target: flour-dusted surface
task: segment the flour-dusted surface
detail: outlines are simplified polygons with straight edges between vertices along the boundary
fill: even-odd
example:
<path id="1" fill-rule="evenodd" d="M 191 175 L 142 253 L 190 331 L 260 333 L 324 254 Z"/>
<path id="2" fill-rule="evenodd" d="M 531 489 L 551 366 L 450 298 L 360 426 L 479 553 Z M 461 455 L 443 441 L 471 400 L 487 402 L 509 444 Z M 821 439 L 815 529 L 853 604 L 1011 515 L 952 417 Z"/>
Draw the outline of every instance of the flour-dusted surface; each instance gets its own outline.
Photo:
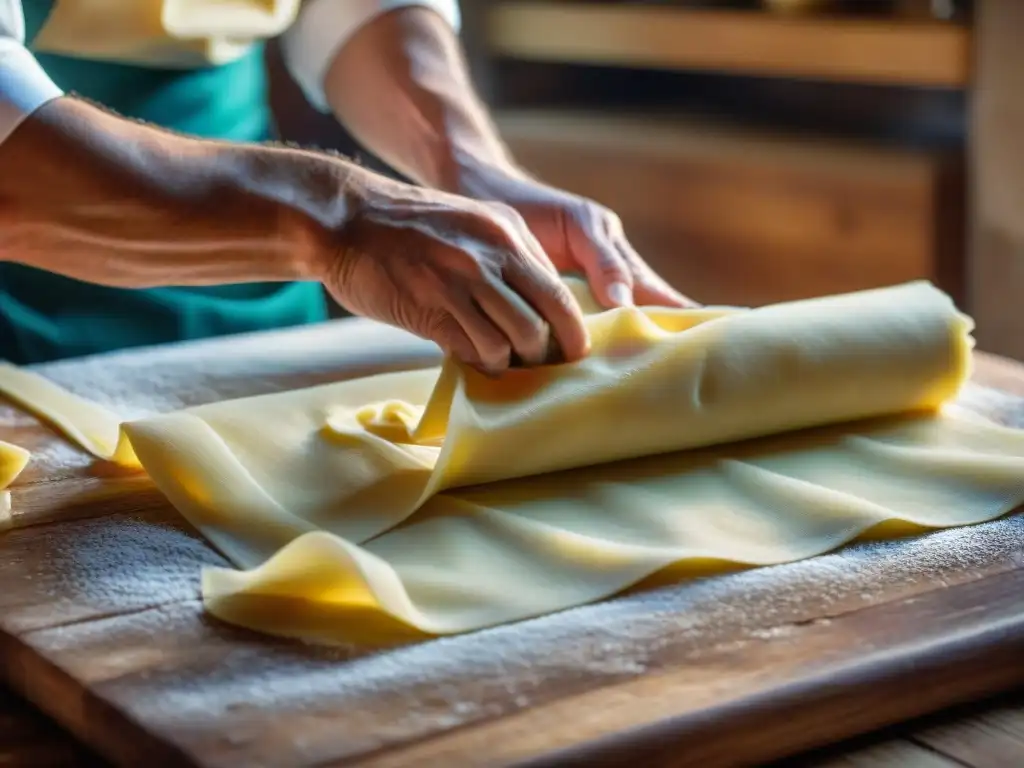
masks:
<path id="1" fill-rule="evenodd" d="M 1024 515 L 993 523 L 903 540 L 859 544 L 838 553 L 788 565 L 727 574 L 672 587 L 664 587 L 514 625 L 382 651 L 313 648 L 262 639 L 212 622 L 203 615 L 194 575 L 183 563 L 195 562 L 194 539 L 158 525 L 145 537 L 138 521 L 106 520 L 110 536 L 89 535 L 93 521 L 81 524 L 83 547 L 28 552 L 30 557 L 47 556 L 69 579 L 59 582 L 65 604 L 91 607 L 93 621 L 67 610 L 59 613 L 78 620 L 71 626 L 41 626 L 24 637 L 30 645 L 127 713 L 145 728 L 203 757 L 202 765 L 310 765 L 344 757 L 353 757 L 630 681 L 680 671 L 693 682 L 688 705 L 694 709 L 728 700 L 739 688 L 769 686 L 836 661 L 827 657 L 781 658 L 773 666 L 751 671 L 730 661 L 744 654 L 797 645 L 807 628 L 873 606 L 1011 571 L 1021 566 Z M 10 623 L 23 620 L 21 610 L 1 603 Z M 865 647 L 864 655 L 885 649 Z"/>
<path id="2" fill-rule="evenodd" d="M 198 597 L 198 567 L 223 562 L 165 503 L 123 489 L 100 502 L 74 506 L 75 521 L 24 527 L 0 538 L 0 629 L 5 637 L 2 668 L 16 687 L 100 751 L 124 765 L 297 766 L 343 761 L 368 765 L 486 765 L 523 759 L 673 715 L 708 713 L 708 726 L 721 722 L 720 709 L 859 666 L 919 656 L 944 642 L 991 632 L 990 587 L 1019 574 L 1024 554 L 1024 517 L 886 542 L 867 542 L 796 564 L 716 575 L 676 586 L 649 587 L 614 600 L 491 630 L 385 650 L 317 649 L 258 637 L 205 618 Z M 155 370 L 153 411 L 213 399 L 218 391 L 240 394 L 301 385 L 301 333 L 336 334 L 338 339 L 377 339 L 370 331 L 343 324 L 286 334 L 281 366 L 260 356 L 281 344 L 200 345 L 203 371 L 185 375 L 189 347 L 62 365 L 62 383 L 97 399 L 104 386 L 118 387 L 108 402 L 146 408 L 147 398 L 133 393 Z M 84 479 L 110 486 L 70 449 L 78 465 L 53 467 L 57 481 L 40 471 L 16 492 L 34 498 L 33 514 L 59 520 L 69 506 L 66 490 Z M 789 717 L 800 732 L 834 740 L 865 726 L 852 711 L 822 724 L 822 706 L 808 697 L 805 710 Z M 913 662 L 904 663 L 903 687 L 922 707 L 930 686 L 967 690 L 961 677 L 941 677 L 964 666 L 957 660 L 920 683 Z M 314 360 L 311 382 L 365 373 L 366 351 L 338 344 L 337 363 Z M 1006 422 L 1024 412 L 1017 399 L 977 389 L 961 402 Z M 44 427 L 22 424 L 23 432 L 44 447 L 62 442 Z M 1017 368 L 985 366 L 1002 387 L 1024 380 Z M 946 610 L 915 610 L 966 589 L 972 597 Z M 741 740 L 708 730 L 700 748 L 727 749 Z M 1014 667 L 1008 664 L 988 687 L 1014 685 Z M 899 694 L 874 690 L 872 707 L 882 709 Z M 408 358 L 430 362 L 430 351 L 411 343 Z M 62 447 L 45 454 L 50 462 L 65 454 Z M 851 687 L 844 694 L 848 701 L 860 701 Z"/>
<path id="3" fill-rule="evenodd" d="M 119 352 L 93 357 L 49 363 L 34 369 L 74 393 L 109 407 L 126 420 L 226 399 L 282 391 L 391 370 L 436 366 L 441 357 L 437 347 L 398 329 L 367 322 L 334 322 L 276 332 L 272 350 L 267 348 L 267 338 L 262 334 L 251 334 Z M 117 471 L 99 463 L 49 430 L 39 430 L 36 419 L 23 410 L 0 401 L 0 433 L 32 452 L 32 461 L 17 482 L 24 487 L 36 481 L 116 475 Z"/>

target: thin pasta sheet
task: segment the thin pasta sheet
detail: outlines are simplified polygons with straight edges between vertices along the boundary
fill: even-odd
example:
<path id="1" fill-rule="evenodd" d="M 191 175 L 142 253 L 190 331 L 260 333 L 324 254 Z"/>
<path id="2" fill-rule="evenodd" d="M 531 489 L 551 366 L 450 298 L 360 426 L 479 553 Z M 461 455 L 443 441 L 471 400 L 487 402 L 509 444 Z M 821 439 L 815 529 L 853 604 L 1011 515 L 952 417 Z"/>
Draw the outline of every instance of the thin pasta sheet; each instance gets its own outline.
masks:
<path id="1" fill-rule="evenodd" d="M 576 606 L 612 595 L 666 567 L 684 574 L 709 561 L 758 566 L 819 555 L 879 526 L 947 527 L 981 522 L 1007 513 L 1024 500 L 1024 434 L 949 410 L 970 371 L 972 325 L 940 290 L 921 283 L 754 309 L 619 309 L 588 314 L 593 353 L 579 363 L 513 372 L 493 380 L 450 360 L 437 369 L 389 374 L 283 393 L 217 403 L 126 423 L 117 439 L 90 414 L 88 434 L 102 436 L 107 455 L 140 464 L 169 499 L 239 569 L 208 568 L 202 581 L 206 607 L 222 619 L 265 632 L 320 642 L 350 641 L 359 628 L 391 628 L 429 634 L 459 633 Z"/>

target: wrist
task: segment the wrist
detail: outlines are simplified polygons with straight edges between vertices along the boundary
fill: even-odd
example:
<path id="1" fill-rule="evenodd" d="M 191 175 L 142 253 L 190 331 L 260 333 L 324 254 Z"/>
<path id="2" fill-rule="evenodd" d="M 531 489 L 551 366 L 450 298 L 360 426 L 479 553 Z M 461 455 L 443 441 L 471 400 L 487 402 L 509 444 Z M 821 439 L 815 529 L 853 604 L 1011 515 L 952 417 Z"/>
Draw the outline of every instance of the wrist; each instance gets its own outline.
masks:
<path id="1" fill-rule="evenodd" d="M 297 272 L 296 280 L 313 280 L 337 285 L 346 271 L 346 263 L 350 255 L 361 250 L 360 237 L 365 234 L 367 224 L 389 219 L 398 220 L 407 218 L 410 211 L 427 210 L 436 205 L 436 193 L 423 187 L 399 181 L 331 156 L 307 153 L 313 164 L 301 174 L 301 184 L 292 191 L 287 202 L 279 212 L 281 230 L 291 245 L 291 268 Z"/>
<path id="2" fill-rule="evenodd" d="M 251 149 L 238 176 L 243 193 L 258 201 L 257 208 L 269 205 L 268 215 L 283 249 L 280 267 L 286 281 L 323 281 L 343 247 L 344 233 L 363 202 L 372 172 L 330 155 L 293 149 L 260 147 Z"/>

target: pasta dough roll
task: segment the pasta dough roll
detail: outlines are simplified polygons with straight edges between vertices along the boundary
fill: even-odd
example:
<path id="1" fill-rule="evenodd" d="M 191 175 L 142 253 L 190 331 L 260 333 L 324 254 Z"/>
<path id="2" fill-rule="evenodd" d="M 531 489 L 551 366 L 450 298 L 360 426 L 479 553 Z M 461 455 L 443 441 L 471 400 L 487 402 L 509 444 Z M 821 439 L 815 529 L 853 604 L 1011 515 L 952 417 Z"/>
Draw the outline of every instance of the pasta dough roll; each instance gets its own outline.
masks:
<path id="1" fill-rule="evenodd" d="M 594 353 L 578 365 L 511 372 L 496 381 L 467 368 L 444 371 L 416 434 L 422 439 L 444 435 L 444 445 L 435 470 L 432 490 L 514 478 L 666 452 L 708 446 L 794 430 L 893 414 L 934 409 L 954 397 L 970 373 L 972 323 L 942 291 L 923 281 L 895 287 L 747 310 L 741 309 L 680 311 L 626 308 L 589 317 Z"/>
<path id="2" fill-rule="evenodd" d="M 495 381 L 450 360 L 440 371 L 404 372 L 254 398 L 210 404 L 125 425 L 131 444 L 152 479 L 180 510 L 238 564 L 254 565 L 297 536 L 320 528 L 360 544 L 399 524 L 440 491 L 876 416 L 935 408 L 954 396 L 969 372 L 971 324 L 942 292 L 923 282 L 880 290 L 754 309 L 675 310 L 626 308 L 588 315 L 593 354 L 575 364 L 509 372 Z"/>

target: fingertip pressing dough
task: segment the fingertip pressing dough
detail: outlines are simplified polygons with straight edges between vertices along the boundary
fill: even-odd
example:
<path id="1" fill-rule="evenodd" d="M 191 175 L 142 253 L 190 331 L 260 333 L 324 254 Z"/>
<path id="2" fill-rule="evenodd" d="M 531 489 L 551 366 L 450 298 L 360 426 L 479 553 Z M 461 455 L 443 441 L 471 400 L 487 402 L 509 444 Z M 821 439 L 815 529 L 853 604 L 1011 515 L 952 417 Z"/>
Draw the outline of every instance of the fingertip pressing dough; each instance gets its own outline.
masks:
<path id="1" fill-rule="evenodd" d="M 576 364 L 512 371 L 495 381 L 451 361 L 437 369 L 387 374 L 301 390 L 212 404 L 131 422 L 115 437 L 106 421 L 66 419 L 96 447 L 117 445 L 110 456 L 137 460 L 174 505 L 241 570 L 210 568 L 202 576 L 207 609 L 224 620 L 265 632 L 317 642 L 348 641 L 358 625 L 399 627 L 428 635 L 457 633 L 576 606 L 614 594 L 660 570 L 710 562 L 762 565 L 810 557 L 896 522 L 927 528 L 977 523 L 1007 513 L 1024 500 L 1024 433 L 947 411 L 970 372 L 972 323 L 935 287 L 921 283 L 754 309 L 588 309 L 593 354 Z M 10 389 L 0 369 L 0 391 Z"/>

